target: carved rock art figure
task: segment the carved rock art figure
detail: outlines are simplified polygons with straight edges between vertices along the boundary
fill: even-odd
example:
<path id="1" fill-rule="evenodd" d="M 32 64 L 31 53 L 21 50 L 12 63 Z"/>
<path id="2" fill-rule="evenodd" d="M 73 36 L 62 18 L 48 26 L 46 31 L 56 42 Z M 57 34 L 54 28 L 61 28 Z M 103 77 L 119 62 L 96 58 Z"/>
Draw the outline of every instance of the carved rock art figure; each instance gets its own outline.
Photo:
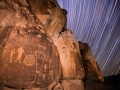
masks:
<path id="1" fill-rule="evenodd" d="M 18 53 L 17 58 L 15 61 L 15 62 L 19 61 L 20 64 L 21 62 L 22 56 L 24 53 L 24 49 L 21 47 L 20 46 L 17 50 Z"/>
<path id="2" fill-rule="evenodd" d="M 11 64 L 13 60 L 13 56 L 16 52 L 14 48 L 12 51 L 11 49 L 10 56 L 10 62 Z"/>
<path id="3" fill-rule="evenodd" d="M 35 59 L 34 55 L 27 55 L 24 60 L 25 61 L 23 61 L 25 65 L 30 66 L 34 65 L 35 63 Z"/>

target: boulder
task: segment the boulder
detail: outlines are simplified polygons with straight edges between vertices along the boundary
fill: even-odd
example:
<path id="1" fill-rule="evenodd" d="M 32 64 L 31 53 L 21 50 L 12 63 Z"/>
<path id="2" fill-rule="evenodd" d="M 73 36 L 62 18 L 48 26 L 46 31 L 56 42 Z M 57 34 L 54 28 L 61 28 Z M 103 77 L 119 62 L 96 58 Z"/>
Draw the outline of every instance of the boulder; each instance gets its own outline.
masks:
<path id="1" fill-rule="evenodd" d="M 53 39 L 54 44 L 56 45 L 59 53 L 61 63 L 62 71 L 62 78 L 69 78 L 71 77 L 74 78 L 72 77 L 77 78 L 82 78 L 80 79 L 84 78 L 85 74 L 83 66 L 82 61 L 81 55 L 79 51 L 79 46 L 77 41 L 74 35 L 71 30 L 67 30 L 63 32 L 62 31 L 58 38 L 52 37 Z"/>
<path id="2" fill-rule="evenodd" d="M 0 70 L 0 80 L 3 85 L 14 87 L 22 87 L 24 88 L 34 86 L 45 87 L 49 86 L 52 82 L 57 81 L 59 80 L 61 76 L 61 67 L 60 61 L 56 47 L 47 39 L 47 36 L 41 35 L 38 33 L 34 34 L 34 33 L 29 34 L 29 33 L 22 32 L 23 34 L 21 35 L 18 31 L 17 33 L 18 28 L 12 27 L 10 28 L 11 32 L 5 44 L 4 50 L 1 56 L 0 63 L 0 68 L 3 68 L 1 69 Z"/>
<path id="3" fill-rule="evenodd" d="M 84 66 L 86 74 L 85 77 L 88 79 L 93 80 L 97 80 L 104 81 L 104 78 L 102 73 L 99 67 L 95 58 L 94 57 L 88 44 L 86 43 L 79 42 L 79 46 L 82 58 L 82 59 Z"/>
<path id="4" fill-rule="evenodd" d="M 65 90 L 62 85 L 61 83 L 57 83 L 57 84 L 54 88 L 53 90 Z"/>
<path id="5" fill-rule="evenodd" d="M 62 80 L 61 82 L 63 86 L 64 90 L 84 90 L 84 86 L 82 80 L 77 79 L 79 80 L 75 79 L 71 80 L 67 79 L 69 80 Z"/>
<path id="6" fill-rule="evenodd" d="M 61 66 L 57 48 L 56 47 L 51 41 L 52 41 L 48 34 L 49 34 L 48 31 L 52 30 L 57 33 L 56 29 L 48 29 L 54 24 L 54 20 L 56 23 L 58 19 L 58 23 L 62 22 L 61 19 L 60 19 L 56 17 L 61 17 L 65 15 L 62 12 L 62 10 L 58 5 L 55 0 L 51 1 L 52 0 L 27 0 L 29 1 L 23 0 L 1 0 L 0 3 L 0 69 L 1 67 L 0 71 L 0 84 L 3 85 L 13 88 L 30 88 L 34 87 L 45 88 L 49 86 L 53 83 L 59 81 L 59 80 L 61 76 Z M 57 26 L 64 27 L 64 25 L 59 25 Z M 57 11 L 59 11 L 59 14 L 57 14 Z M 58 31 L 59 33 L 59 28 Z"/>

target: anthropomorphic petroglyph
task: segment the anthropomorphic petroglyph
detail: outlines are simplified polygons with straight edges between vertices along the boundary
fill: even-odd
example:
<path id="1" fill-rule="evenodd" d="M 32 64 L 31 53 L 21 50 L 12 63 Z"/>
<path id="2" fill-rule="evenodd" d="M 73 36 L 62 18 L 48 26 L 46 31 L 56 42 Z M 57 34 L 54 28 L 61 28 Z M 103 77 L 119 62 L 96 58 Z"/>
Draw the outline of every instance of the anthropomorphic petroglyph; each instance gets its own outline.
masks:
<path id="1" fill-rule="evenodd" d="M 10 63 L 12 63 L 14 54 L 16 53 L 16 50 L 14 49 L 10 51 Z"/>
<path id="2" fill-rule="evenodd" d="M 49 76 L 50 74 L 52 81 L 53 79 L 53 71 L 52 69 L 49 73 Z"/>
<path id="3" fill-rule="evenodd" d="M 45 53 L 46 47 L 43 46 L 39 44 L 38 45 L 39 48 L 38 51 L 35 51 L 34 55 L 36 58 L 35 66 L 36 68 L 34 81 L 30 83 L 35 83 L 36 79 L 37 80 L 37 84 L 41 84 L 39 79 L 40 79 L 41 74 L 42 76 L 41 72 L 42 68 L 45 67 L 44 69 L 46 72 L 47 67 L 48 66 L 43 66 L 46 59 L 46 57 Z M 40 67 L 39 62 L 42 61 L 42 65 Z"/>
<path id="4" fill-rule="evenodd" d="M 47 65 L 45 63 L 44 67 L 44 71 L 45 73 L 47 69 Z"/>
<path id="5" fill-rule="evenodd" d="M 19 47 L 17 50 L 18 54 L 16 59 L 15 62 L 19 61 L 19 63 L 21 63 L 21 59 L 23 54 L 24 54 L 24 50 L 23 47 Z"/>

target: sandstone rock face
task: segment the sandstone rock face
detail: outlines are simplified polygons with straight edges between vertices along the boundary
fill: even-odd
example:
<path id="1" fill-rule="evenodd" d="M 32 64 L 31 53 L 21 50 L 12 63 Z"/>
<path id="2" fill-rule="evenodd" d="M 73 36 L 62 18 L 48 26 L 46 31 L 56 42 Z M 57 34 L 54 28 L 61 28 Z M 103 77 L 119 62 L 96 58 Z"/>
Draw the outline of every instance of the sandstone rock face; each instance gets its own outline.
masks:
<path id="1" fill-rule="evenodd" d="M 80 79 L 84 78 L 85 72 L 84 74 L 84 69 L 82 63 L 81 56 L 79 51 L 79 47 L 76 39 L 75 38 L 75 37 L 71 31 L 69 30 L 65 30 L 67 31 L 62 32 L 58 38 L 55 38 L 54 36 L 53 40 L 58 49 L 60 57 L 60 59 L 62 67 L 62 77 L 65 78 L 72 78 L 70 77 L 78 78 L 82 78 Z"/>
<path id="2" fill-rule="evenodd" d="M 84 90 L 84 86 L 82 80 L 63 80 L 61 81 L 63 86 L 64 90 Z"/>
<path id="3" fill-rule="evenodd" d="M 87 80 L 88 79 L 94 79 L 102 81 L 104 81 L 104 78 L 102 73 L 94 57 L 88 44 L 86 43 L 79 42 L 79 46 L 82 58 L 84 66 L 86 73 Z"/>
<path id="4" fill-rule="evenodd" d="M 64 12 L 65 11 L 61 9 L 57 3 L 56 0 L 29 0 L 29 4 L 33 14 L 35 14 L 36 18 L 39 20 L 38 24 L 39 22 L 42 26 L 43 31 L 44 30 L 47 35 L 52 36 L 58 37 L 59 33 L 64 29 L 66 28 L 66 17 Z"/>
<path id="5" fill-rule="evenodd" d="M 4 85 L 0 87 L 0 88 L 4 90 L 9 90 L 15 88 L 19 89 L 23 88 L 26 90 L 84 90 L 84 86 L 82 80 L 83 79 L 85 75 L 85 70 L 86 72 L 86 77 L 88 78 L 95 77 L 103 81 L 103 76 L 99 68 L 95 59 L 92 54 L 90 49 L 88 45 L 83 43 L 78 43 L 74 35 L 70 30 L 66 29 L 66 14 L 67 14 L 66 10 L 60 8 L 56 0 L 0 0 L 0 69 L 0 85 Z M 84 63 L 84 68 L 83 66 Z"/>
<path id="6" fill-rule="evenodd" d="M 56 48 L 53 44 L 50 43 L 48 39 L 44 36 L 43 35 L 39 36 L 39 34 L 25 34 L 21 35 L 17 32 L 17 28 L 11 28 L 11 32 L 9 37 L 7 40 L 4 50 L 3 54 L 2 52 L 1 63 L 0 68 L 2 68 L 0 71 L 1 72 L 0 76 L 1 80 L 1 83 L 6 84 L 7 86 L 15 86 L 15 87 L 17 86 L 13 84 L 13 85 L 10 84 L 12 82 L 17 84 L 18 82 L 17 88 L 18 86 L 23 87 L 37 86 L 45 87 L 49 86 L 52 82 L 57 81 L 60 79 L 60 62 Z M 23 84 L 24 82 L 25 84 L 25 85 Z M 8 85 L 7 84 L 8 83 L 9 83 Z"/>
<path id="7" fill-rule="evenodd" d="M 59 11 L 61 10 L 60 15 L 62 11 L 59 6 L 56 5 L 56 1 L 55 3 L 48 0 L 44 1 L 44 0 L 40 1 L 37 3 L 38 0 L 30 0 L 27 2 L 24 0 L 1 0 L 0 3 L 0 69 L 1 67 L 0 71 L 0 81 L 1 85 L 5 85 L 11 87 L 18 88 L 22 88 L 39 87 L 44 88 L 55 82 L 59 81 L 59 80 L 61 76 L 61 67 L 60 60 L 59 58 L 57 49 L 55 45 L 51 43 L 51 41 L 48 34 L 46 33 L 50 30 L 47 27 L 53 22 L 52 20 L 54 19 L 52 14 L 55 14 L 56 17 L 60 17 L 57 14 L 56 10 L 54 10 L 54 7 L 58 7 Z M 37 6 L 38 3 L 40 3 L 40 6 L 46 3 L 48 7 L 43 8 L 38 12 L 37 12 L 40 7 Z M 39 16 L 43 16 L 43 18 L 39 18 Z M 46 17 L 47 16 L 49 18 L 44 18 L 44 16 Z M 37 10 L 37 11 L 34 11 L 34 9 Z M 50 19 L 50 23 L 48 23 L 49 21 Z M 64 15 L 63 12 L 62 15 Z M 47 10 L 49 9 L 50 11 Z M 50 25 L 49 28 L 51 27 Z"/>
<path id="8" fill-rule="evenodd" d="M 58 83 L 54 88 L 53 90 L 65 90 L 61 83 Z"/>

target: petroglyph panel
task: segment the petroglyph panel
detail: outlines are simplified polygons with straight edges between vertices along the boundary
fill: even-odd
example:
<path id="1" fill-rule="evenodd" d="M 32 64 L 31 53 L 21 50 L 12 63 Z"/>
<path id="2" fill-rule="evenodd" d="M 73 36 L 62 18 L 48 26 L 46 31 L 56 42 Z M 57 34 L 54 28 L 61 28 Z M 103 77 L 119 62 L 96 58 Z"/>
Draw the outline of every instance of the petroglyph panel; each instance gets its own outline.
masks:
<path id="1" fill-rule="evenodd" d="M 6 86 L 15 87 L 22 87 L 24 88 L 32 86 L 39 87 L 46 87 L 53 83 L 54 81 L 58 81 L 60 77 L 60 61 L 59 59 L 57 50 L 54 45 L 50 42 L 49 41 L 45 35 L 41 35 L 41 37 L 36 37 L 38 36 L 37 32 L 36 34 L 32 33 L 31 34 L 22 32 L 23 33 L 22 35 L 17 32 L 16 28 L 12 28 L 12 31 L 6 43 L 0 62 L 0 68 L 3 68 L 1 69 L 0 70 L 0 79 L 1 83 L 8 82 L 27 82 L 30 84 L 20 84 L 16 85 L 10 84 Z"/>

